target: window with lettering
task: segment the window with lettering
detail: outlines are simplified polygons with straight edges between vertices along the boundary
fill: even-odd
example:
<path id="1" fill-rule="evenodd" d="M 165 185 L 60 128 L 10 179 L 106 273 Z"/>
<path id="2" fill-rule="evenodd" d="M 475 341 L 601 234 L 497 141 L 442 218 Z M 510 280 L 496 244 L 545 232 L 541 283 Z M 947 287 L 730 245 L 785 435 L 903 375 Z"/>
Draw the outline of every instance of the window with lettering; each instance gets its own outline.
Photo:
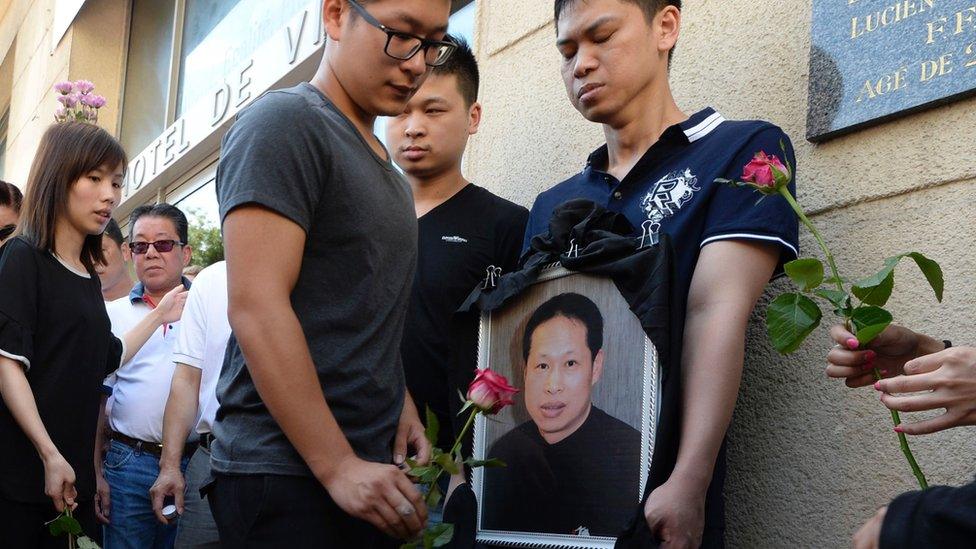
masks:
<path id="1" fill-rule="evenodd" d="M 233 74 L 243 68 L 254 52 L 274 34 L 279 31 L 304 9 L 311 8 L 317 13 L 321 2 L 306 0 L 278 0 L 271 2 L 264 0 L 185 0 L 185 10 L 179 66 L 179 81 L 176 103 L 176 117 L 181 116 L 195 104 L 228 82 Z"/>
<path id="2" fill-rule="evenodd" d="M 167 104 L 170 85 L 170 68 L 173 45 L 173 23 L 176 10 L 176 0 L 133 0 L 130 22 L 130 32 L 122 109 L 121 141 L 130 157 L 139 153 L 155 138 L 162 133 L 167 124 Z"/>

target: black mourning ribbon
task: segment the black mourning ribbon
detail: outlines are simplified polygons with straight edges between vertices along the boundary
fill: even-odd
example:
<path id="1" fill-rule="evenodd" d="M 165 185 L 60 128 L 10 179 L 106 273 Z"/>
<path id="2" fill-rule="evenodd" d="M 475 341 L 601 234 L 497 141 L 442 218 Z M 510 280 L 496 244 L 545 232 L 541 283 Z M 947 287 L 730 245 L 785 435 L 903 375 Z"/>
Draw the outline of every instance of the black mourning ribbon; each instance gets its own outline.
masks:
<path id="1" fill-rule="evenodd" d="M 573 199 L 555 208 L 547 233 L 533 236 L 529 249 L 523 256 L 521 269 L 495 278 L 494 285 L 484 284 L 474 289 L 457 312 L 479 311 L 488 312 L 499 308 L 530 286 L 545 267 L 559 263 L 568 270 L 610 277 L 641 322 L 645 332 L 657 348 L 662 369 L 666 373 L 670 368 L 669 353 L 672 251 L 667 235 L 662 235 L 658 244 L 648 246 L 635 236 L 633 226 L 623 215 L 608 210 L 587 199 Z"/>

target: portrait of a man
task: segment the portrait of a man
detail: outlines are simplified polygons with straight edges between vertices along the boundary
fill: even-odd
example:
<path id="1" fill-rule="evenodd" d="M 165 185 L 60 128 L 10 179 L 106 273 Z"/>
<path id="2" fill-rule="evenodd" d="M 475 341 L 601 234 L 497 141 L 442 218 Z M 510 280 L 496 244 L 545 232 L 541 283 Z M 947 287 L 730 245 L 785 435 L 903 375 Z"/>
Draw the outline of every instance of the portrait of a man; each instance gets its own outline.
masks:
<path id="1" fill-rule="evenodd" d="M 503 460 L 508 466 L 484 470 L 485 497 L 481 528 L 489 530 L 522 531 L 569 535 L 616 536 L 636 511 L 641 461 L 641 436 L 639 431 L 595 406 L 593 402 L 593 391 L 612 364 L 607 363 L 604 348 L 604 318 L 598 306 L 589 298 L 577 293 L 567 292 L 548 299 L 532 312 L 521 335 L 523 398 L 529 418 L 500 437 L 489 447 L 488 456 Z"/>

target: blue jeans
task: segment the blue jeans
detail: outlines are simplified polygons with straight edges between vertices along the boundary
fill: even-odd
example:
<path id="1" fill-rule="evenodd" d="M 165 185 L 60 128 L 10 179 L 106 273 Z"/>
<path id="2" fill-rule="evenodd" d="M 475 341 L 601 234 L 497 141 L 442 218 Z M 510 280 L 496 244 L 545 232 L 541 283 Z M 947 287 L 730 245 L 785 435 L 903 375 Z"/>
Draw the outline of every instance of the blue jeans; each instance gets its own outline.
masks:
<path id="1" fill-rule="evenodd" d="M 176 524 L 164 525 L 158 521 L 153 511 L 149 491 L 159 474 L 159 459 L 153 455 L 138 451 L 120 442 L 112 440 L 103 464 L 104 476 L 110 487 L 110 524 L 104 527 L 104 549 L 168 549 L 173 548 L 177 529 Z M 185 455 L 181 464 L 181 470 L 185 471 L 188 459 Z"/>

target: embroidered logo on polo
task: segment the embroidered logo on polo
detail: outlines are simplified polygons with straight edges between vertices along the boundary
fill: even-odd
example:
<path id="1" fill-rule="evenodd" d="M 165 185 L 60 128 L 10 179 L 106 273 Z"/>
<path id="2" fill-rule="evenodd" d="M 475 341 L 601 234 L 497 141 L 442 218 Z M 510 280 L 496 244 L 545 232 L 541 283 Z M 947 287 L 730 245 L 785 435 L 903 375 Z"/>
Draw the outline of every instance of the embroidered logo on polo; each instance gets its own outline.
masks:
<path id="1" fill-rule="evenodd" d="M 648 219 L 642 224 L 643 233 L 642 238 L 649 237 L 651 245 L 658 242 L 658 235 L 663 221 L 677 213 L 685 204 L 689 202 L 700 189 L 697 183 L 697 178 L 688 168 L 673 172 L 660 179 L 640 202 L 641 207 Z"/>
<path id="2" fill-rule="evenodd" d="M 443 241 L 453 243 L 466 243 L 469 241 L 464 238 L 456 235 L 454 236 L 442 236 L 441 239 Z"/>

